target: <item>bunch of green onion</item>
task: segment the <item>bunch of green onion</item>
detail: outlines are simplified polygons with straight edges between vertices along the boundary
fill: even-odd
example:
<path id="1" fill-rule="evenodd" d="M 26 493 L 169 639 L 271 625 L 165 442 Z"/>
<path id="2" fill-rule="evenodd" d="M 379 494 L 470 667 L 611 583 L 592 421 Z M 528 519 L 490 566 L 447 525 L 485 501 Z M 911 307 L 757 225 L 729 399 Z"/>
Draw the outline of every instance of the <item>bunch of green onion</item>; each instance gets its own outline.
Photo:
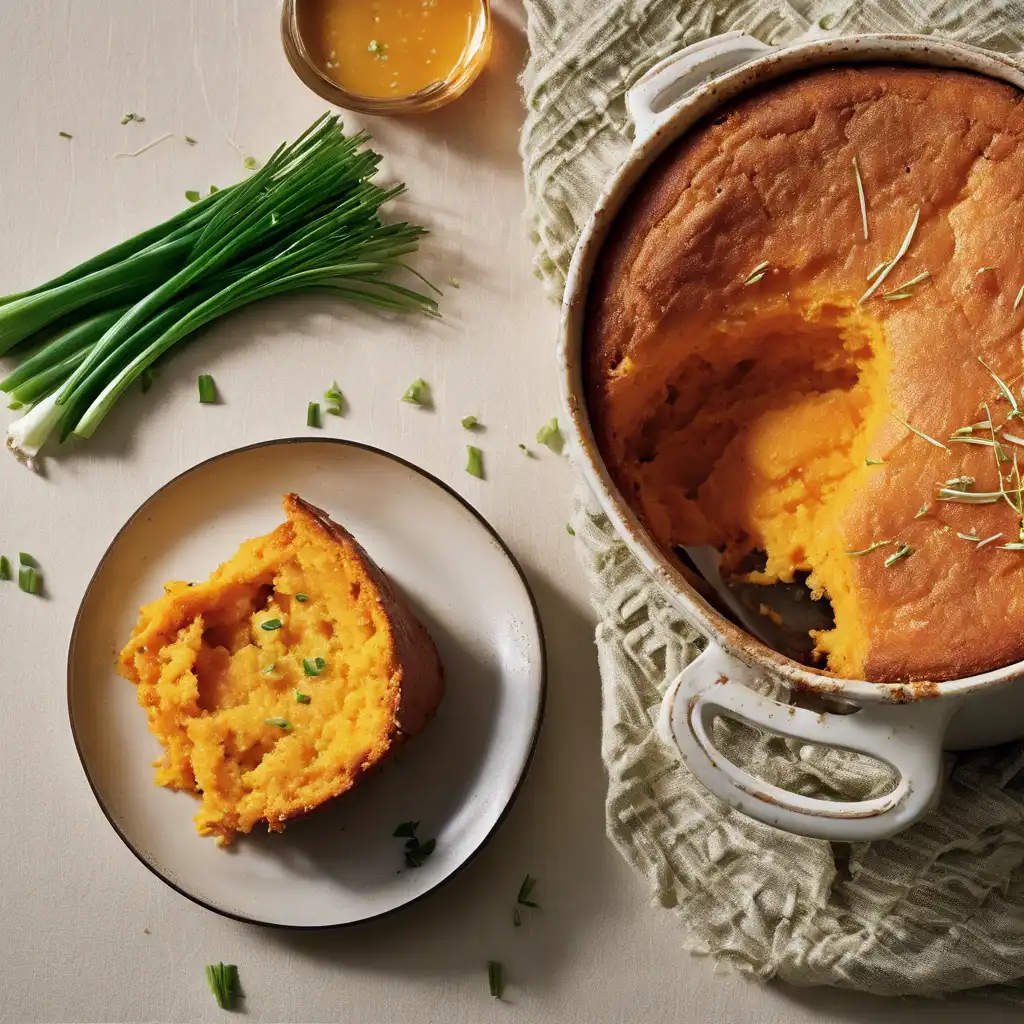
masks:
<path id="1" fill-rule="evenodd" d="M 405 190 L 402 184 L 383 189 L 371 181 L 382 157 L 365 147 L 366 133 L 346 136 L 337 116 L 324 115 L 292 144 L 283 146 L 245 181 L 212 193 L 158 226 L 141 233 L 34 289 L 0 299 L 0 353 L 21 356 L 18 366 L 0 384 L 14 408 L 29 407 L 7 430 L 7 445 L 19 458 L 32 458 L 52 432 L 89 438 L 124 391 L 175 345 L 212 320 L 259 299 L 297 290 L 326 292 L 386 309 L 437 314 L 436 300 L 385 278 L 389 271 L 406 267 L 400 258 L 414 251 L 425 229 L 405 223 L 383 224 L 378 215 L 381 206 Z"/>

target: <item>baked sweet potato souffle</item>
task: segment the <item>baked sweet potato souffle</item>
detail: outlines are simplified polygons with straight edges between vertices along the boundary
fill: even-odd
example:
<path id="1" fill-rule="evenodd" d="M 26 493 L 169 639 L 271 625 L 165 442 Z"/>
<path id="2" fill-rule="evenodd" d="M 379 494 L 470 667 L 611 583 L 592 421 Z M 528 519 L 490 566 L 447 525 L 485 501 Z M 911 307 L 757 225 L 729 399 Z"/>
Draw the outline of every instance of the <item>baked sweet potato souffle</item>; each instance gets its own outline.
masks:
<path id="1" fill-rule="evenodd" d="M 618 215 L 595 272 L 587 310 L 585 370 L 589 412 L 601 452 L 617 485 L 667 554 L 708 543 L 721 550 L 724 576 L 767 584 L 806 577 L 813 596 L 831 601 L 835 625 L 814 635 L 817 659 L 837 676 L 881 681 L 958 678 L 1024 659 L 1024 539 L 1019 462 L 1024 463 L 1022 328 L 1024 324 L 1024 109 L 1017 89 L 967 72 L 867 65 L 805 73 L 741 97 L 675 143 L 648 172 Z"/>

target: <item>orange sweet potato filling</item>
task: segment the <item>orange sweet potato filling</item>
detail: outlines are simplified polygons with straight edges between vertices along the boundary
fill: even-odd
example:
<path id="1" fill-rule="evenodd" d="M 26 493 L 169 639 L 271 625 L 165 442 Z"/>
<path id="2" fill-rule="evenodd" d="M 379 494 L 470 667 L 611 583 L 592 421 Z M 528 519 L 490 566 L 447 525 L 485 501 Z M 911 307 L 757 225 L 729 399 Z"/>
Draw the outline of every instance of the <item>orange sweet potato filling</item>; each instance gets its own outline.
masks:
<path id="1" fill-rule="evenodd" d="M 138 686 L 138 701 L 146 709 L 149 727 L 166 750 L 156 763 L 155 784 L 197 795 L 202 803 L 194 822 L 200 835 L 213 835 L 222 846 L 263 820 L 273 832 L 282 829 L 285 819 L 309 810 L 351 787 L 363 768 L 379 759 L 390 745 L 399 678 L 394 670 L 390 625 L 362 566 L 348 559 L 342 545 L 327 546 L 305 516 L 290 511 L 289 520 L 267 536 L 245 542 L 235 556 L 203 583 L 169 582 L 162 597 L 143 608 L 131 639 L 120 656 L 120 672 Z M 262 628 L 279 620 L 280 628 Z"/>
<path id="2" fill-rule="evenodd" d="M 831 600 L 836 627 L 815 634 L 817 649 L 833 672 L 856 677 L 863 663 L 868 641 L 851 578 L 851 564 L 841 526 L 842 512 L 867 472 L 870 442 L 886 416 L 889 355 L 881 325 L 849 302 L 786 302 L 687 339 L 688 356 L 669 376 L 670 382 L 655 412 L 636 410 L 639 428 L 634 443 L 635 473 L 643 514 L 656 536 L 677 538 L 684 545 L 710 544 L 723 550 L 723 574 L 765 584 L 792 580 L 796 572 L 807 572 L 812 596 Z M 617 370 L 619 376 L 665 373 L 665 366 L 651 365 L 639 370 L 627 356 Z M 748 572 L 743 564 L 755 550 L 767 556 L 763 570 Z M 623 388 L 616 399 L 625 403 L 632 389 L 642 401 L 648 390 Z"/>

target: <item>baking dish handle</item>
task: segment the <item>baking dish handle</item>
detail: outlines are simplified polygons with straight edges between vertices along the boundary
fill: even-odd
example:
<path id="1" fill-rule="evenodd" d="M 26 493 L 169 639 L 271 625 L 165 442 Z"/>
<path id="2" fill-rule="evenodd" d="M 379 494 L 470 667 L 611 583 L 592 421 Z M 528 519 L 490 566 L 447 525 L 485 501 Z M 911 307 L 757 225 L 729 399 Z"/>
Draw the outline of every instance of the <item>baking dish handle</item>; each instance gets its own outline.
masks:
<path id="1" fill-rule="evenodd" d="M 640 78 L 626 94 L 626 109 L 634 125 L 634 146 L 639 146 L 675 115 L 688 93 L 704 82 L 774 49 L 756 39 L 741 32 L 734 31 L 709 38 L 685 48 L 663 59 Z"/>
<path id="2" fill-rule="evenodd" d="M 702 784 L 719 798 L 751 817 L 794 834 L 837 841 L 867 841 L 883 838 L 905 829 L 928 811 L 940 786 L 943 734 L 957 702 L 950 700 L 926 699 L 908 704 L 870 704 L 851 714 L 816 713 L 768 698 L 745 685 L 755 680 L 757 672 L 713 643 L 674 680 L 664 698 L 658 726 L 662 739 L 678 748 L 684 762 Z M 786 737 L 868 755 L 892 766 L 900 777 L 894 790 L 885 796 L 859 801 L 836 801 L 800 795 L 763 781 L 729 760 L 713 743 L 711 723 L 719 714 Z"/>

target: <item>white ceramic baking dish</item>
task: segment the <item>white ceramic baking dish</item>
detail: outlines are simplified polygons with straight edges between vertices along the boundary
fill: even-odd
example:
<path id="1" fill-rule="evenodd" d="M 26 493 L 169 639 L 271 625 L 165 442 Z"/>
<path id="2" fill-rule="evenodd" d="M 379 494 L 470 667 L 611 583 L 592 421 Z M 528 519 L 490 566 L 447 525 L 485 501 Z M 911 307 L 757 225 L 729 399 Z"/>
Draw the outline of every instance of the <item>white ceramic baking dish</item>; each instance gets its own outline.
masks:
<path id="1" fill-rule="evenodd" d="M 707 638 L 708 648 L 670 684 L 661 710 L 660 731 L 665 741 L 675 744 L 688 767 L 709 790 L 750 816 L 794 833 L 836 840 L 870 840 L 900 832 L 928 810 L 941 786 L 941 751 L 986 746 L 1024 736 L 1024 663 L 956 681 L 884 685 L 832 676 L 805 667 L 775 652 L 720 614 L 691 587 L 676 566 L 662 554 L 612 482 L 595 443 L 588 418 L 583 383 L 581 351 L 586 299 L 593 267 L 609 227 L 625 199 L 659 154 L 717 106 L 762 83 L 800 70 L 843 63 L 887 62 L 967 69 L 1024 88 L 1024 69 L 1011 59 L 981 49 L 928 36 L 874 35 L 818 39 L 779 49 L 737 32 L 692 45 L 660 62 L 632 87 L 625 100 L 636 132 L 632 151 L 606 188 L 579 241 L 570 266 L 562 309 L 559 356 L 562 392 L 573 456 L 591 489 L 631 551 L 662 586 L 670 599 Z M 892 765 L 900 780 L 887 796 L 852 803 L 805 797 L 768 784 L 732 762 L 713 745 L 711 722 L 720 714 L 795 739 L 864 753 Z M 793 690 L 838 698 L 845 713 L 820 713 L 771 700 L 747 685 L 766 676 L 787 683 Z"/>

